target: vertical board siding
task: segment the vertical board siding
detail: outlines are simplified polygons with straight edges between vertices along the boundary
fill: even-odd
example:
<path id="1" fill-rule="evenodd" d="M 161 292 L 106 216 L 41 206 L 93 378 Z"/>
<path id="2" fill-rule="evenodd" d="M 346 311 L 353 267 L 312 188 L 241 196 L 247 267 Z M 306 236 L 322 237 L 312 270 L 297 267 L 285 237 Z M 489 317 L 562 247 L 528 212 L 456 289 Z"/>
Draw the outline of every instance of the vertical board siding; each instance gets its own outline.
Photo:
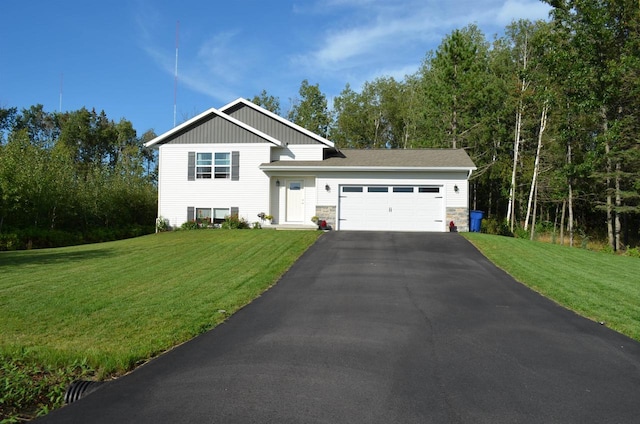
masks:
<path id="1" fill-rule="evenodd" d="M 319 142 L 311 137 L 269 116 L 244 105 L 240 104 L 226 111 L 227 114 L 250 126 L 283 142 L 290 144 L 319 144 Z"/>
<path id="2" fill-rule="evenodd" d="M 207 120 L 198 122 L 196 126 L 186 128 L 165 144 L 213 144 L 244 143 L 271 143 L 264 139 L 239 126 L 220 117 L 214 115 Z"/>

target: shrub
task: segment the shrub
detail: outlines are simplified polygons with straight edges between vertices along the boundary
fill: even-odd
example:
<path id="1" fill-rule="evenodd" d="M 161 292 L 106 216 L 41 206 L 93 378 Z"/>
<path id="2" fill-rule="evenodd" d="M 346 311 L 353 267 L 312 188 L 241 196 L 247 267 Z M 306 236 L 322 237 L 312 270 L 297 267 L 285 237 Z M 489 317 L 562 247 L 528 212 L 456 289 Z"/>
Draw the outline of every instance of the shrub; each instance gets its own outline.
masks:
<path id="1" fill-rule="evenodd" d="M 19 240 L 17 234 L 13 233 L 9 233 L 1 234 L 0 232 L 0 251 L 16 250 L 19 246 Z"/>
<path id="2" fill-rule="evenodd" d="M 261 229 L 262 227 L 260 223 L 256 221 L 257 222 L 253 222 L 252 227 L 254 229 Z"/>
<path id="3" fill-rule="evenodd" d="M 180 228 L 183 230 L 196 230 L 200 228 L 199 224 L 194 220 L 192 220 L 183 223 Z"/>
<path id="4" fill-rule="evenodd" d="M 169 220 L 163 217 L 158 217 L 156 220 L 156 228 L 157 232 L 165 232 L 170 230 Z"/>
<path id="5" fill-rule="evenodd" d="M 513 235 L 516 238 L 524 239 L 528 239 L 530 238 L 530 234 L 528 230 L 524 230 L 524 228 L 518 227 L 517 226 L 514 230 Z"/>
<path id="6" fill-rule="evenodd" d="M 640 258 L 640 249 L 637 247 L 633 248 L 627 248 L 627 249 L 625 253 L 626 256 L 637 258 Z"/>
<path id="7" fill-rule="evenodd" d="M 508 223 L 504 220 L 501 220 L 493 218 L 483 219 L 481 225 L 481 232 L 489 234 L 499 235 L 513 237 L 513 233 L 510 231 Z"/>
<path id="8" fill-rule="evenodd" d="M 224 221 L 221 225 L 221 228 L 226 229 L 246 229 L 250 228 L 250 224 L 243 218 L 239 217 L 236 215 L 226 216 Z"/>

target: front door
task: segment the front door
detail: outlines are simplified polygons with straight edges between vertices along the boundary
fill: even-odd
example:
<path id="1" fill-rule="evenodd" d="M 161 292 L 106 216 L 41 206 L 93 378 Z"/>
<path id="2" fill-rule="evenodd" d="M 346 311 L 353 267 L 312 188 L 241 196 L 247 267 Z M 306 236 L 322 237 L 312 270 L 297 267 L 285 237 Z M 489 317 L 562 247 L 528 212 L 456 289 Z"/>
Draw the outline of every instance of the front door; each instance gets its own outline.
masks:
<path id="1" fill-rule="evenodd" d="M 287 182 L 286 207 L 286 218 L 287 222 L 302 222 L 304 218 L 304 180 L 291 180 Z"/>

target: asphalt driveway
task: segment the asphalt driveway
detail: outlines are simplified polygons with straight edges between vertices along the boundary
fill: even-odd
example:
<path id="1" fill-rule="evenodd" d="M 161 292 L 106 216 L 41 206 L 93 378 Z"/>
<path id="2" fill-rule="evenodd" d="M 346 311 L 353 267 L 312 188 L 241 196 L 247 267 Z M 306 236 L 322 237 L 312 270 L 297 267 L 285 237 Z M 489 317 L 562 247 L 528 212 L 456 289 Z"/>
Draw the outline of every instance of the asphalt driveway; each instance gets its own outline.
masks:
<path id="1" fill-rule="evenodd" d="M 107 384 L 86 397 L 43 418 L 44 423 L 477 423 L 628 423 L 640 421 L 640 344 L 564 309 L 530 291 L 487 261 L 474 247 L 458 234 L 338 232 L 325 234 L 272 289 L 217 328 L 165 354 L 124 377 Z"/>

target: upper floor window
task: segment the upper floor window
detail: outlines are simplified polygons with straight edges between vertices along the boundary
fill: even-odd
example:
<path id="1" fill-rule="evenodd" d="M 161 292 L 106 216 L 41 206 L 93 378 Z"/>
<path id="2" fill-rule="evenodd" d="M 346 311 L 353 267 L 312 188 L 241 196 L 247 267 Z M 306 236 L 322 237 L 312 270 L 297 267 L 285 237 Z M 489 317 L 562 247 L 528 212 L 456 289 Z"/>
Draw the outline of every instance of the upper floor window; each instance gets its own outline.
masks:
<path id="1" fill-rule="evenodd" d="M 240 151 L 224 152 L 194 152 L 192 151 L 188 152 L 187 181 L 194 181 L 197 179 L 229 179 L 232 181 L 239 181 L 240 161 Z"/>
<path id="2" fill-rule="evenodd" d="M 214 178 L 218 179 L 221 178 L 230 178 L 231 174 L 231 154 L 228 152 L 224 152 L 220 153 L 215 153 L 214 172 Z"/>
<path id="3" fill-rule="evenodd" d="M 196 158 L 196 179 L 212 179 L 212 153 L 197 153 Z"/>

